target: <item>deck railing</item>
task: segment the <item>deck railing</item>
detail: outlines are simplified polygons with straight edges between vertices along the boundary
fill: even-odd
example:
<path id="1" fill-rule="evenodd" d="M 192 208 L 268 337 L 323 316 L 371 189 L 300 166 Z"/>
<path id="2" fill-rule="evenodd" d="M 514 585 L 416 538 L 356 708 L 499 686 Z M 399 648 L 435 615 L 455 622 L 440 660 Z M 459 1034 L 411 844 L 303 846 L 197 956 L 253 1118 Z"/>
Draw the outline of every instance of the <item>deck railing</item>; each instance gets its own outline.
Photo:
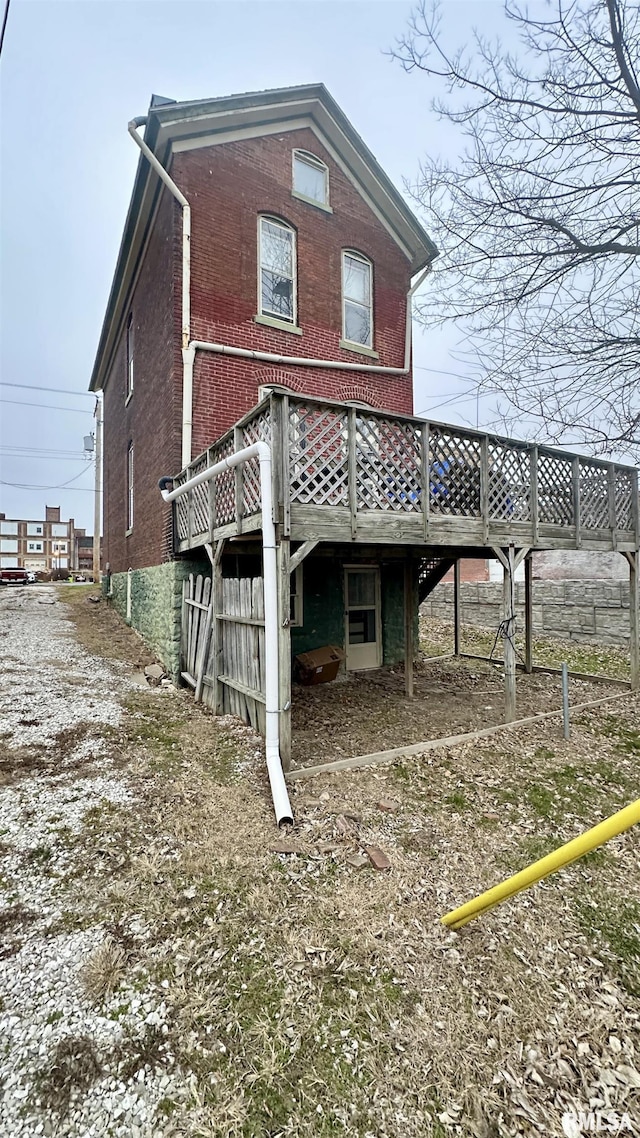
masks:
<path id="1" fill-rule="evenodd" d="M 535 544 L 561 530 L 570 530 L 576 548 L 587 537 L 638 544 L 638 471 L 634 468 L 481 432 L 340 403 L 288 394 L 272 393 L 175 478 L 176 486 L 236 450 L 260 439 L 272 445 L 275 518 L 288 533 L 291 511 L 303 506 L 348 511 L 355 537 L 359 518 L 369 513 L 422 518 L 426 541 L 430 526 L 440 519 L 481 521 L 485 539 L 495 528 L 512 528 Z M 193 548 L 223 527 L 233 525 L 241 532 L 243 523 L 260 512 L 258 461 L 254 460 L 200 485 L 176 502 L 175 526 L 178 548 Z"/>

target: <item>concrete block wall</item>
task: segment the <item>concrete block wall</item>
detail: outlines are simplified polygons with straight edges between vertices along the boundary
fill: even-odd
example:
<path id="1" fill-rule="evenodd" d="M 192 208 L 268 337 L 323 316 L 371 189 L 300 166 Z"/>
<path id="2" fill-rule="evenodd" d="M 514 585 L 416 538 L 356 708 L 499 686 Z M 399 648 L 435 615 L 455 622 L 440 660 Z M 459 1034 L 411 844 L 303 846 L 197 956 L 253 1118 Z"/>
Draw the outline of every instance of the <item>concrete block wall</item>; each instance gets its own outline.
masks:
<path id="1" fill-rule="evenodd" d="M 162 663 L 169 676 L 177 683 L 180 670 L 180 653 L 182 586 L 189 573 L 210 573 L 210 563 L 197 560 L 181 560 L 131 571 L 131 625 L 142 637 L 147 645 Z M 116 573 L 111 578 L 111 601 L 122 618 L 126 620 L 127 602 L 127 573 Z"/>
<path id="2" fill-rule="evenodd" d="M 627 646 L 630 636 L 629 601 L 629 582 L 611 580 L 581 581 L 533 581 L 533 619 L 534 631 L 546 636 L 586 643 L 595 642 Z M 501 619 L 502 584 L 490 582 L 461 585 L 462 622 L 467 624 L 497 629 Z M 443 583 L 438 586 L 422 605 L 422 612 L 440 619 L 453 620 L 453 584 Z M 519 583 L 515 586 L 518 623 L 521 629 L 524 625 L 524 584 Z"/>

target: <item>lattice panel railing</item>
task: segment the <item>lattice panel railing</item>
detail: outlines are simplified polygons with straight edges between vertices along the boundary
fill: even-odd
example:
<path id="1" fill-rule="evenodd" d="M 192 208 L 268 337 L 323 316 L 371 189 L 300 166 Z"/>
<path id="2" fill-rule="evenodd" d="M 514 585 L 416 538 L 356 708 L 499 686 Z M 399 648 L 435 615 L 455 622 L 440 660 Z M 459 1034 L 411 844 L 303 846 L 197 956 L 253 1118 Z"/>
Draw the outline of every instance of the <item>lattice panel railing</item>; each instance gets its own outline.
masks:
<path id="1" fill-rule="evenodd" d="M 242 472 L 242 512 L 245 517 L 260 511 L 261 503 L 259 461 L 256 457 L 244 463 L 241 468 Z M 242 430 L 242 444 L 245 448 L 260 440 L 271 444 L 271 427 L 269 410 L 265 410 L 244 426 Z"/>
<path id="2" fill-rule="evenodd" d="M 183 541 L 187 540 L 189 536 L 188 527 L 188 517 L 189 511 L 188 502 L 189 492 L 174 501 L 175 515 L 174 513 L 176 530 L 178 541 Z M 186 474 L 180 474 L 174 481 L 174 487 L 176 488 L 187 480 Z"/>
<path id="3" fill-rule="evenodd" d="M 191 530 L 192 536 L 207 533 L 209 529 L 209 483 L 204 482 L 192 489 L 189 493 L 191 516 Z M 208 467 L 208 458 L 206 453 L 189 467 L 189 478 L 194 477 Z"/>
<path id="4" fill-rule="evenodd" d="M 215 501 L 215 525 L 219 526 L 227 524 L 235 520 L 236 515 L 235 492 L 235 469 L 227 469 L 216 477 L 214 489 Z M 211 455 L 211 466 L 234 453 L 235 448 L 233 435 L 230 436 L 215 448 Z"/>
<path id="5" fill-rule="evenodd" d="M 430 505 L 431 512 L 479 518 L 481 511 L 481 444 L 478 438 L 438 427 L 432 424 L 430 430 L 429 455 Z"/>
<path id="6" fill-rule="evenodd" d="M 320 505 L 348 505 L 348 474 L 347 411 L 316 407 L 297 402 L 290 405 L 289 424 L 290 493 L 291 501 Z"/>
<path id="7" fill-rule="evenodd" d="M 630 531 L 634 530 L 634 513 L 633 506 L 635 491 L 635 481 L 632 473 L 617 468 L 616 472 L 614 493 L 615 497 L 616 525 L 618 529 Z"/>
<path id="8" fill-rule="evenodd" d="M 506 443 L 490 441 L 488 447 L 489 464 L 488 485 L 488 510 L 490 518 L 509 521 L 531 521 L 531 461 L 529 451 Z"/>
<path id="9" fill-rule="evenodd" d="M 359 413 L 356 419 L 356 481 L 358 509 L 377 509 L 402 512 L 420 511 L 421 507 L 420 455 L 421 451 L 421 431 L 416 425 Z"/>
<path id="10" fill-rule="evenodd" d="M 608 528 L 610 524 L 609 505 L 609 477 L 607 468 L 580 457 L 579 466 L 580 524 L 583 529 L 601 529 Z"/>
<path id="11" fill-rule="evenodd" d="M 572 477 L 572 459 L 540 452 L 538 459 L 538 515 L 540 523 L 563 525 L 575 525 L 575 518 Z"/>

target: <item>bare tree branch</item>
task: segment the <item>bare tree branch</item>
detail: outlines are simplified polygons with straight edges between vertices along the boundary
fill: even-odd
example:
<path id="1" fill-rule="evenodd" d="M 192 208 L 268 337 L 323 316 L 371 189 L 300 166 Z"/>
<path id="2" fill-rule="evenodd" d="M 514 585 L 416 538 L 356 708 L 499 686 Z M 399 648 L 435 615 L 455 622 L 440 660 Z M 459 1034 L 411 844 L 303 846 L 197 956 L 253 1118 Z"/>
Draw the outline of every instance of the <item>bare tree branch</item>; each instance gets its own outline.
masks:
<path id="1" fill-rule="evenodd" d="M 408 186 L 443 251 L 435 266 L 431 292 L 421 304 L 420 314 L 425 323 L 456 321 L 476 346 L 475 353 L 483 368 L 483 386 L 501 398 L 505 423 L 540 421 L 550 439 L 587 443 L 601 452 L 640 457 L 640 94 L 637 72 L 640 49 L 640 4 L 626 0 L 556 0 L 537 18 L 513 0 L 505 0 L 505 18 L 517 32 L 521 47 L 514 52 L 474 30 L 469 44 L 453 51 L 439 7 L 421 0 L 392 54 L 408 72 L 422 72 L 435 111 L 459 130 L 460 153 L 456 162 L 426 158 L 414 184 Z"/>

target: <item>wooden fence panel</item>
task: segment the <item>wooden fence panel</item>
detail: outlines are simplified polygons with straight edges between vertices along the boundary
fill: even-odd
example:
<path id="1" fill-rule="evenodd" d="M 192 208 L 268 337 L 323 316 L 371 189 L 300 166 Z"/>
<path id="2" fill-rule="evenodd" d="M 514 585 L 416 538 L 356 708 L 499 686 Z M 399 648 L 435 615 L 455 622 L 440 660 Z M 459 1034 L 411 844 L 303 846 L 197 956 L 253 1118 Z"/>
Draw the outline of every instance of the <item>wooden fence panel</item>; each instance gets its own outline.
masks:
<path id="1" fill-rule="evenodd" d="M 199 674 L 204 673 L 201 686 L 203 702 L 216 709 L 216 687 L 220 686 L 220 706 L 223 713 L 235 715 L 264 734 L 265 728 L 265 683 L 264 662 L 265 640 L 264 617 L 264 591 L 262 578 L 223 578 L 218 596 L 222 611 L 209 613 L 216 597 L 212 594 L 211 578 L 191 575 L 183 585 L 182 677 L 193 687 L 197 687 Z M 217 638 L 211 635 L 213 622 L 217 623 L 219 634 Z M 220 645 L 217 654 L 212 646 L 216 642 Z"/>

